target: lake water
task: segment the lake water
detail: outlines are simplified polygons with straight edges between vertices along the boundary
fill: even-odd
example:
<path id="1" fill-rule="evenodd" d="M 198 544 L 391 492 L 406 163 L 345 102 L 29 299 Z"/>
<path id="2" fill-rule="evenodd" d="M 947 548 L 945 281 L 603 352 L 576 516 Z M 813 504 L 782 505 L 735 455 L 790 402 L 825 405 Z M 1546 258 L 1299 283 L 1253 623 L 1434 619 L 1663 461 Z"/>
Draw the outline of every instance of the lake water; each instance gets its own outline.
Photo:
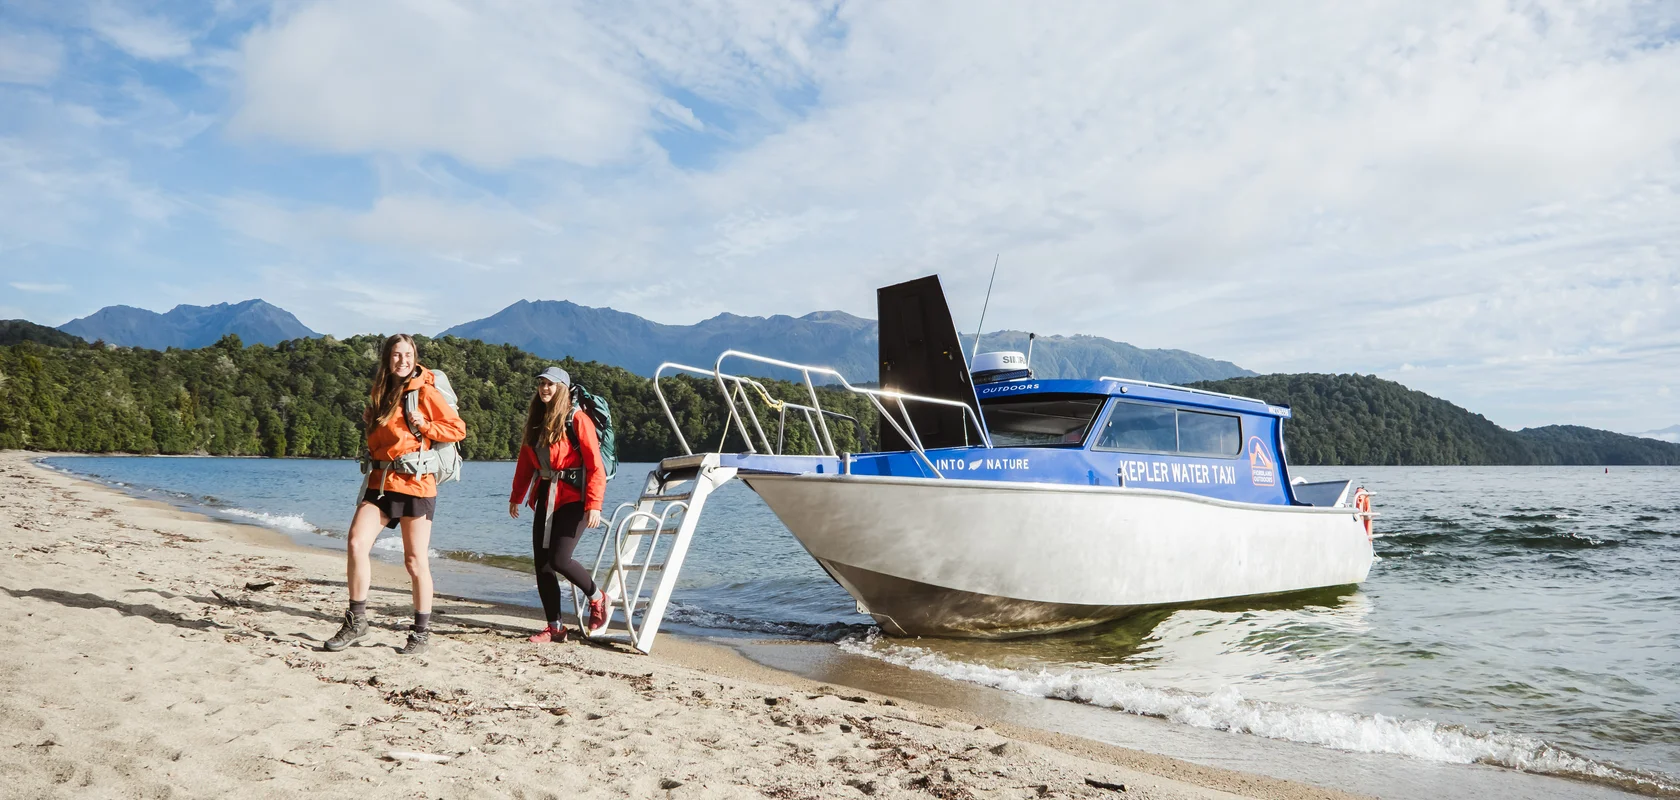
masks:
<path id="1" fill-rule="evenodd" d="M 856 654 L 959 680 L 1208 728 L 1350 751 L 1391 754 L 1434 762 L 1479 763 L 1572 777 L 1655 794 L 1680 792 L 1680 468 L 1386 468 L 1295 468 L 1308 479 L 1351 478 L 1377 493 L 1379 560 L 1360 588 L 1307 594 L 1276 602 L 1160 612 L 1070 634 L 1002 642 L 883 639 L 750 490 L 734 481 L 713 494 L 689 555 L 669 620 L 680 631 L 817 639 Z M 46 463 L 225 519 L 265 525 L 326 547 L 341 547 L 358 475 L 351 462 L 295 460 L 61 457 Z M 444 487 L 432 546 L 440 555 L 517 568 L 529 562 L 529 521 L 505 516 L 512 463 L 472 463 L 463 482 Z M 625 464 L 608 491 L 608 509 L 634 498 L 648 465 Z M 504 580 L 482 595 L 537 605 L 534 589 L 508 591 Z M 400 541 L 388 533 L 375 549 L 386 558 L 400 557 Z M 591 563 L 600 539 L 591 536 L 579 547 L 579 559 Z"/>

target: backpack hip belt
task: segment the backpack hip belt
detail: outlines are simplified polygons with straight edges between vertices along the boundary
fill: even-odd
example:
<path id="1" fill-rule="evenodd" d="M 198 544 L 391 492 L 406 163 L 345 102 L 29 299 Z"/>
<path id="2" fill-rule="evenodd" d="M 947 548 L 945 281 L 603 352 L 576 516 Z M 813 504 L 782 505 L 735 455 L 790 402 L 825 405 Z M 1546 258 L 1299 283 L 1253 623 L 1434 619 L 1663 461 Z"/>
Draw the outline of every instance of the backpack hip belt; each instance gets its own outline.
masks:
<path id="1" fill-rule="evenodd" d="M 584 468 L 580 467 L 557 469 L 552 467 L 547 447 L 532 447 L 536 455 L 538 463 L 537 474 L 541 480 L 553 482 L 557 480 L 572 486 L 581 492 L 584 490 L 586 473 Z"/>
<path id="2" fill-rule="evenodd" d="M 364 474 L 373 470 L 382 470 L 399 474 L 414 475 L 435 474 L 439 472 L 441 467 L 441 459 L 433 450 L 427 449 L 409 453 L 390 461 L 364 460 Z"/>
<path id="3" fill-rule="evenodd" d="M 565 468 L 567 469 L 550 470 L 548 474 L 542 476 L 544 480 L 552 481 L 556 480 L 572 486 L 581 492 L 585 485 L 585 470 L 581 468 Z"/>

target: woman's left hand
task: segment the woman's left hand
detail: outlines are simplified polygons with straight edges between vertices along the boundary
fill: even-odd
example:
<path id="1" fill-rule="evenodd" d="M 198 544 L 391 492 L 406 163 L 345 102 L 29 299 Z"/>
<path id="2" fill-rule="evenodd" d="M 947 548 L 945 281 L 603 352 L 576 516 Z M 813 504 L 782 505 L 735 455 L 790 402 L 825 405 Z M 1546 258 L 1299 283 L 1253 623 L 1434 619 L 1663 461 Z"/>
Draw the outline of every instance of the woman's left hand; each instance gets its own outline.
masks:
<path id="1" fill-rule="evenodd" d="M 585 528 L 592 528 L 598 527 L 601 523 L 601 514 L 600 510 L 592 510 L 587 511 L 585 522 Z"/>

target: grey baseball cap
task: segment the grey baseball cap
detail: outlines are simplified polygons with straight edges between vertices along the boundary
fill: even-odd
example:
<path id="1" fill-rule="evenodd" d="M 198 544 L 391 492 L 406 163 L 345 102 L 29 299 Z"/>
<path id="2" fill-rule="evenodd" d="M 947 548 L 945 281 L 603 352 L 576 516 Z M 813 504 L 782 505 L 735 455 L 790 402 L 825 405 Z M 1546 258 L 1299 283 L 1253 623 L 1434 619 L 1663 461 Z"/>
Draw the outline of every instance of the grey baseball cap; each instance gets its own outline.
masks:
<path id="1" fill-rule="evenodd" d="M 558 367 L 551 366 L 542 371 L 537 378 L 561 385 L 570 386 L 570 377 L 566 370 Z"/>

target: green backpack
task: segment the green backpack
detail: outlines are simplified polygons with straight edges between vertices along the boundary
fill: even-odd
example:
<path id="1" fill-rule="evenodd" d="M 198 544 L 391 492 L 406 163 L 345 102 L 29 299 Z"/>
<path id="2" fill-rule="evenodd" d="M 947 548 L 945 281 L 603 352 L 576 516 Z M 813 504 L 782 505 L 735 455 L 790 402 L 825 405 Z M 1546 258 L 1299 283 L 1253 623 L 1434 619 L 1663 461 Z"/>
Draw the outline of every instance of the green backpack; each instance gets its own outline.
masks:
<path id="1" fill-rule="evenodd" d="M 605 479 L 611 481 L 616 475 L 618 460 L 616 449 L 616 438 L 609 404 L 605 399 L 591 393 L 581 385 L 573 384 L 571 391 L 573 407 L 586 413 L 594 423 L 598 434 L 599 447 L 605 473 Z M 579 442 L 572 422 L 568 420 L 566 430 L 573 449 L 579 448 Z"/>

